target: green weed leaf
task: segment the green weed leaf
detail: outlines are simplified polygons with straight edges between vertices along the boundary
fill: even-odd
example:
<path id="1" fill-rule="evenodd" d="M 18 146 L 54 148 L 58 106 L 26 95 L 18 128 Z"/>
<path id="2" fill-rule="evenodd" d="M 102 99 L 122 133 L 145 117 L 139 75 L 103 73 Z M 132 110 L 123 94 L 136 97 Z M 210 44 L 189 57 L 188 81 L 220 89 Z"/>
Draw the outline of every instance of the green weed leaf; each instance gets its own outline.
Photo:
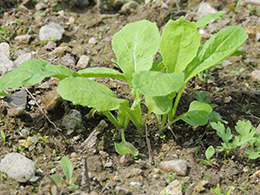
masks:
<path id="1" fill-rule="evenodd" d="M 223 19 L 220 17 L 226 13 L 225 11 L 219 11 L 219 12 L 211 14 L 208 15 L 203 17 L 200 19 L 195 23 L 197 28 L 205 27 L 205 26 L 211 22 L 211 20 L 216 19 L 216 20 Z"/>
<path id="2" fill-rule="evenodd" d="M 103 85 L 87 78 L 81 77 L 70 77 L 61 81 L 57 89 L 57 91 L 61 96 L 63 98 L 70 101 L 75 105 L 80 105 L 84 106 L 93 107 L 97 109 L 97 111 L 105 111 L 118 109 L 121 103 L 122 103 L 128 100 L 120 99 L 118 99 L 114 93 L 110 89 Z"/>
<path id="3" fill-rule="evenodd" d="M 209 114 L 212 112 L 212 108 L 206 103 L 201 102 L 197 101 L 193 101 L 190 105 L 188 112 L 180 116 L 180 120 L 181 119 L 187 123 L 193 126 L 199 125 L 203 125 L 207 124 L 209 118 Z"/>
<path id="4" fill-rule="evenodd" d="M 163 29 L 160 46 L 160 52 L 162 55 L 164 64 L 166 65 L 166 69 L 168 73 L 177 72 L 182 72 L 195 56 L 200 45 L 200 40 L 201 36 L 197 29 L 195 23 L 187 21 L 184 17 L 182 17 L 175 21 L 171 20 L 167 23 L 166 27 Z"/>
<path id="5" fill-rule="evenodd" d="M 247 33 L 246 33 L 245 29 L 240 26 L 231 26 L 224 29 L 217 33 L 207 41 L 205 43 L 199 50 L 196 57 L 193 60 L 187 67 L 185 70 L 185 83 L 191 78 L 201 72 L 215 65 L 228 57 L 236 51 L 245 41 L 248 37 Z"/>
<path id="6" fill-rule="evenodd" d="M 139 90 L 139 91 L 145 95 L 150 96 L 165 96 L 170 94 L 173 92 L 177 92 L 184 84 L 183 79 L 184 81 L 184 75 L 182 72 L 176 73 L 165 73 L 154 71 L 143 71 L 133 78 L 133 86 Z"/>
<path id="7" fill-rule="evenodd" d="M 61 177 L 57 175 L 52 175 L 51 177 L 55 182 L 63 184 L 66 184 L 66 181 Z"/>
<path id="8" fill-rule="evenodd" d="M 66 177 L 67 182 L 69 183 L 71 181 L 73 173 L 73 166 L 71 162 L 68 158 L 63 157 L 61 160 L 61 165 L 64 173 Z"/>
<path id="9" fill-rule="evenodd" d="M 140 20 L 142 21 L 135 22 L 127 25 L 113 36 L 112 43 L 113 49 L 116 55 L 118 64 L 124 73 L 126 78 L 131 86 L 131 81 L 134 73 L 138 73 L 141 71 L 149 70 L 152 66 L 154 57 L 159 48 L 160 36 L 158 29 L 155 23 L 152 23 L 146 20 Z"/>
<path id="10" fill-rule="evenodd" d="M 172 99 L 171 99 L 166 96 L 159 96 L 155 97 L 149 96 L 145 96 L 145 99 L 146 105 L 149 109 L 150 112 L 154 112 L 156 114 L 161 115 L 166 114 L 172 109 L 172 105 L 173 103 Z"/>
<path id="11" fill-rule="evenodd" d="M 205 155 L 208 161 L 210 161 L 211 157 L 215 154 L 215 150 L 213 146 L 209 146 L 211 147 L 208 147 L 205 153 Z"/>
<path id="12" fill-rule="evenodd" d="M 124 75 L 121 73 L 115 70 L 110 68 L 100 67 L 94 67 L 92 68 L 88 68 L 78 71 L 78 75 L 79 74 L 86 77 L 100 77 L 113 78 L 117 79 L 126 80 Z"/>
<path id="13" fill-rule="evenodd" d="M 258 150 L 253 149 L 255 148 L 247 148 L 245 151 L 246 155 L 251 159 L 256 159 L 260 157 L 260 151 Z"/>
<path id="14" fill-rule="evenodd" d="M 122 141 L 119 143 L 114 142 L 115 148 L 118 154 L 122 155 L 125 154 L 129 153 L 130 154 L 133 156 L 137 156 L 139 153 L 139 151 L 130 143 L 126 141 Z"/>
<path id="15" fill-rule="evenodd" d="M 19 66 L 15 69 L 8 73 L 2 76 L 1 80 L 0 81 L 0 94 L 2 95 L 6 94 L 2 91 L 8 88 L 16 89 L 18 88 L 22 85 L 33 85 L 42 81 L 44 78 L 52 76 L 57 78 L 59 79 L 63 79 L 70 76 L 70 77 L 79 76 L 77 72 L 71 70 L 62 65 L 55 66 L 44 60 L 32 59 L 24 62 Z"/>
<path id="16" fill-rule="evenodd" d="M 211 124 L 210 122 L 211 127 L 216 130 L 217 130 L 217 134 L 224 142 L 224 143 L 228 144 L 230 140 L 231 140 L 233 136 L 231 132 L 230 128 L 226 128 L 228 129 L 226 131 L 224 126 L 221 122 L 215 123 L 217 122 L 212 122 Z"/>
<path id="17" fill-rule="evenodd" d="M 252 127 L 251 123 L 252 122 L 248 121 L 247 122 L 239 120 L 236 124 L 235 128 L 238 133 L 240 134 L 239 139 L 240 137 L 240 141 L 239 146 L 243 145 L 248 142 L 252 140 L 254 137 L 256 133 L 256 129 L 255 128 L 251 129 Z"/>

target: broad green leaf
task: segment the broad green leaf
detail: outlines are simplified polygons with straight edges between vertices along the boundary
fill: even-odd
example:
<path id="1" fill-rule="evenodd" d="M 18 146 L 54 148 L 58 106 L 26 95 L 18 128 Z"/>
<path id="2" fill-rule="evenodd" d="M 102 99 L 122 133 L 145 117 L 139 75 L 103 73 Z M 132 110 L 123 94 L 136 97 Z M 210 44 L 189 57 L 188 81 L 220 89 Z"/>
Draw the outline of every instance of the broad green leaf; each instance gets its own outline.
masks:
<path id="1" fill-rule="evenodd" d="M 210 161 L 211 157 L 214 155 L 215 151 L 215 150 L 213 146 L 209 146 L 211 147 L 208 147 L 205 153 L 205 155 L 208 161 Z"/>
<path id="2" fill-rule="evenodd" d="M 132 82 L 134 87 L 138 89 L 142 94 L 149 96 L 165 96 L 170 94 L 173 92 L 178 92 L 178 91 L 184 84 L 183 79 L 184 81 L 184 75 L 182 72 L 176 73 L 165 73 L 154 71 L 144 71 L 134 77 L 133 82 Z"/>
<path id="3" fill-rule="evenodd" d="M 172 109 L 172 105 L 173 103 L 172 99 L 171 99 L 166 96 L 154 96 L 156 97 L 149 96 L 145 96 L 145 100 L 146 104 L 149 109 L 149 111 L 159 115 L 162 115 L 167 113 Z"/>
<path id="4" fill-rule="evenodd" d="M 60 82 L 59 87 L 58 85 L 57 91 L 61 96 L 62 98 L 70 101 L 75 105 L 80 105 L 84 106 L 93 107 L 97 109 L 97 111 L 105 111 L 118 109 L 120 104 L 128 100 L 118 99 L 114 93 L 110 89 L 103 85 L 87 78 L 81 77 L 68 77 Z"/>
<path id="5" fill-rule="evenodd" d="M 251 159 L 256 159 L 260 157 L 260 151 L 256 151 L 252 148 L 247 148 L 245 151 L 246 155 Z"/>
<path id="6" fill-rule="evenodd" d="M 115 148 L 118 154 L 123 155 L 128 153 L 132 155 L 132 156 L 136 156 L 140 153 L 139 152 L 131 143 L 124 141 L 123 141 L 119 143 L 114 142 Z"/>
<path id="7" fill-rule="evenodd" d="M 233 136 L 231 132 L 230 128 L 226 128 L 228 129 L 226 131 L 224 125 L 220 122 L 213 122 L 209 124 L 211 125 L 211 127 L 216 130 L 217 130 L 217 135 L 221 137 L 221 138 L 225 143 L 229 143 L 230 139 L 231 140 Z"/>
<path id="8" fill-rule="evenodd" d="M 149 70 L 152 66 L 154 57 L 159 48 L 160 36 L 156 24 L 146 20 L 143 20 L 129 24 L 124 27 L 118 32 L 113 36 L 112 43 L 113 49 L 116 55 L 118 64 L 124 73 L 128 82 L 131 84 L 132 76 L 133 78 L 133 73 L 139 73 L 140 71 Z"/>
<path id="9" fill-rule="evenodd" d="M 200 45 L 200 40 L 201 36 L 197 29 L 195 23 L 187 21 L 184 17 L 182 17 L 175 21 L 169 20 L 166 26 L 163 30 L 161 39 L 160 48 L 160 52 L 162 55 L 164 64 L 166 65 L 166 69 L 168 73 L 177 72 L 182 72 L 195 56 Z"/>
<path id="10" fill-rule="evenodd" d="M 201 126 L 207 124 L 209 118 L 209 114 L 212 112 L 212 108 L 208 104 L 201 102 L 197 101 L 193 101 L 190 105 L 188 112 L 180 116 L 180 120 L 181 119 L 187 123 L 193 126 L 199 125 Z"/>
<path id="11" fill-rule="evenodd" d="M 235 52 L 245 41 L 248 37 L 247 33 L 246 33 L 245 29 L 240 26 L 231 26 L 224 29 L 217 33 L 213 36 L 207 41 L 205 43 L 199 50 L 196 57 L 193 60 L 187 67 L 185 70 L 185 83 L 191 78 L 201 72 L 217 64 L 225 59 Z"/>
<path id="12" fill-rule="evenodd" d="M 51 177 L 55 182 L 63 184 L 66 184 L 66 182 L 63 178 L 58 175 L 52 175 Z"/>
<path id="13" fill-rule="evenodd" d="M 62 65 L 52 65 L 48 62 L 44 60 L 32 59 L 24 62 L 19 66 L 15 69 L 8 73 L 2 76 L 0 80 L 0 92 L 6 89 L 7 88 L 17 89 L 18 88 L 22 85 L 33 85 L 42 81 L 44 78 L 52 76 L 57 78 L 59 79 L 63 79 L 70 76 L 73 77 L 78 75 L 76 72 L 69 69 Z"/>
<path id="14" fill-rule="evenodd" d="M 203 17 L 200 19 L 195 23 L 197 28 L 205 27 L 208 23 L 209 24 L 212 19 L 217 19 L 215 20 L 223 19 L 220 17 L 226 13 L 225 11 L 219 11 L 219 12 L 211 14 L 208 15 Z"/>
<path id="15" fill-rule="evenodd" d="M 115 70 L 110 68 L 100 67 L 95 67 L 91 68 L 87 68 L 79 71 L 77 73 L 85 77 L 100 77 L 113 78 L 118 79 L 125 80 L 125 76 L 121 73 Z"/>
<path id="16" fill-rule="evenodd" d="M 253 140 L 256 133 L 256 129 L 254 127 L 253 129 L 250 121 L 247 121 L 247 122 L 239 120 L 236 125 L 235 127 L 236 131 L 241 135 L 237 137 L 241 138 L 240 139 L 240 144 L 239 142 L 238 146 L 243 145 L 248 142 L 252 140 L 252 138 Z"/>
<path id="17" fill-rule="evenodd" d="M 77 185 L 71 185 L 66 188 L 70 190 L 75 190 L 79 188 L 79 186 Z"/>
<path id="18" fill-rule="evenodd" d="M 68 158 L 63 157 L 61 160 L 61 164 L 62 168 L 67 180 L 67 182 L 70 182 L 72 178 L 73 172 L 73 166 L 71 162 Z"/>

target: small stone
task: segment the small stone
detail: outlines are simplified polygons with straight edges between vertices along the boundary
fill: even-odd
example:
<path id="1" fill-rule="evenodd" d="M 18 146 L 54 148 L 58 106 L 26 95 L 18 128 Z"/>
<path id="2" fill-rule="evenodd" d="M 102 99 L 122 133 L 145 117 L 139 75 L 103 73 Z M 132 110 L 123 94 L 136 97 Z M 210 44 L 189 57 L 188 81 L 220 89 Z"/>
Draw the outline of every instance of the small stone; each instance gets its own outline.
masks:
<path id="1" fill-rule="evenodd" d="M 98 41 L 93 37 L 89 39 L 89 42 L 88 40 L 89 45 L 95 45 Z"/>
<path id="2" fill-rule="evenodd" d="M 84 129 L 85 131 L 85 128 L 82 121 L 82 117 L 80 112 L 74 109 L 72 109 L 67 115 L 66 114 L 62 120 L 62 126 L 64 126 L 67 130 L 67 134 L 71 134 L 74 131 L 80 129 Z"/>
<path id="3" fill-rule="evenodd" d="M 16 68 L 17 67 L 20 65 L 24 62 L 30 59 L 32 59 L 32 54 L 30 53 L 26 53 L 21 55 L 13 62 Z"/>
<path id="4" fill-rule="evenodd" d="M 87 55 L 84 55 L 80 56 L 79 60 L 76 65 L 76 68 L 79 69 L 84 69 L 88 67 L 90 63 L 90 57 L 86 56 Z"/>
<path id="5" fill-rule="evenodd" d="M 166 194 L 173 195 L 182 195 L 182 186 L 180 181 L 176 180 L 175 180 L 171 182 L 165 189 L 160 192 L 160 195 Z"/>
<path id="6" fill-rule="evenodd" d="M 165 171 L 170 172 L 177 173 L 177 175 L 185 176 L 187 173 L 187 161 L 183 160 L 170 160 L 172 161 L 167 161 L 161 162 L 159 166 L 161 167 L 159 168 Z"/>
<path id="7" fill-rule="evenodd" d="M 57 12 L 59 15 L 59 16 L 64 17 L 64 10 L 61 10 Z"/>
<path id="8" fill-rule="evenodd" d="M 15 41 L 19 42 L 20 43 L 26 44 L 29 43 L 30 39 L 31 39 L 31 35 L 20 35 L 15 37 Z"/>
<path id="9" fill-rule="evenodd" d="M 10 47 L 8 43 L 4 42 L 3 42 L 1 43 L 0 44 L 0 52 L 5 54 L 7 58 L 8 57 L 10 56 Z"/>
<path id="10" fill-rule="evenodd" d="M 77 153 L 76 152 L 72 152 L 71 155 L 71 157 L 76 157 L 77 155 Z"/>
<path id="11" fill-rule="evenodd" d="M 8 95 L 9 105 L 11 108 L 21 108 L 25 109 L 26 108 L 27 100 L 27 93 L 24 91 L 20 91 L 16 92 L 13 94 L 9 96 Z"/>
<path id="12" fill-rule="evenodd" d="M 113 163 L 111 162 L 106 162 L 104 165 L 105 168 L 111 168 L 113 165 Z"/>
<path id="13" fill-rule="evenodd" d="M 209 182 L 205 180 L 201 181 L 197 182 L 199 183 L 194 187 L 194 192 L 200 193 L 201 192 L 205 190 L 204 186 L 208 184 Z"/>
<path id="14" fill-rule="evenodd" d="M 144 185 L 142 183 L 138 182 L 130 182 L 130 185 L 134 187 L 142 187 Z"/>
<path id="15" fill-rule="evenodd" d="M 69 26 L 70 24 L 74 24 L 75 22 L 75 18 L 71 16 L 68 21 Z"/>
<path id="16" fill-rule="evenodd" d="M 251 75 L 252 81 L 259 82 L 260 80 L 260 70 L 253 70 L 255 71 L 251 72 Z"/>
<path id="17" fill-rule="evenodd" d="M 259 41 L 260 41 L 260 33 L 257 33 L 256 36 L 256 40 Z"/>
<path id="18" fill-rule="evenodd" d="M 201 18 L 207 15 L 212 14 L 217 12 L 218 10 L 215 9 L 210 3 L 206 2 L 202 3 L 200 3 L 199 6 L 197 13 L 197 14 L 199 17 L 200 18 Z"/>
<path id="19" fill-rule="evenodd" d="M 102 159 L 104 159 L 104 160 L 109 157 L 109 154 L 108 153 L 103 151 L 99 151 L 99 153 Z"/>
<path id="20" fill-rule="evenodd" d="M 130 1 L 126 3 L 122 6 L 120 11 L 119 12 L 123 14 L 127 14 L 130 13 L 130 12 L 133 8 L 135 10 L 138 6 L 139 4 L 135 1 Z"/>
<path id="21" fill-rule="evenodd" d="M 138 176 L 142 174 L 143 172 L 143 170 L 138 168 L 134 168 L 129 170 L 128 171 L 125 176 L 127 178 L 137 177 Z"/>
<path id="22" fill-rule="evenodd" d="M 13 63 L 9 58 L 9 57 L 6 56 L 6 53 L 0 52 L 0 74 L 4 74 L 14 69 L 15 67 Z"/>
<path id="23" fill-rule="evenodd" d="M 42 41 L 52 40 L 53 41 L 58 41 L 62 39 L 62 36 L 65 31 L 63 27 L 60 25 L 56 23 L 51 23 L 49 24 L 44 26 L 40 28 L 39 35 L 39 39 Z"/>
<path id="24" fill-rule="evenodd" d="M 125 154 L 121 156 L 119 160 L 120 165 L 126 167 L 132 164 L 133 162 L 134 164 L 134 161 L 130 154 Z"/>
<path id="25" fill-rule="evenodd" d="M 8 153 L 0 162 L 0 170 L 1 172 L 5 172 L 10 178 L 17 180 L 17 179 L 24 178 L 28 175 L 31 177 L 33 177 L 35 173 L 35 171 L 34 162 L 27 158 L 21 154 L 17 153 Z"/>
<path id="26" fill-rule="evenodd" d="M 162 152 L 169 151 L 170 150 L 170 146 L 167 144 L 163 144 L 161 150 Z"/>
<path id="27" fill-rule="evenodd" d="M 40 2 L 35 5 L 35 9 L 38 11 L 42 9 L 45 9 L 46 8 L 46 4 L 44 2 Z"/>
<path id="28" fill-rule="evenodd" d="M 131 195 L 132 194 L 131 191 L 128 190 L 128 189 L 121 187 L 117 185 L 115 188 L 115 193 L 118 195 Z"/>
<path id="29" fill-rule="evenodd" d="M 43 106 L 48 113 L 49 111 L 49 113 L 54 111 L 61 102 L 61 98 L 59 94 L 55 91 L 57 90 L 53 90 L 49 92 L 48 93 L 45 97 L 43 102 Z"/>

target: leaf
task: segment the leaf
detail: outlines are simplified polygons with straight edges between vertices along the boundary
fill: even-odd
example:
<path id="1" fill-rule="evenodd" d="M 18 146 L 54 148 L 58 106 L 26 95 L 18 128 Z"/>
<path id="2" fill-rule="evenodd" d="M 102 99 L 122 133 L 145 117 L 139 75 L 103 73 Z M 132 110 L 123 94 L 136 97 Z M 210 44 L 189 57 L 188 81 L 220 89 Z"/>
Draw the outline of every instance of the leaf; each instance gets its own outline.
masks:
<path id="1" fill-rule="evenodd" d="M 219 11 L 219 12 L 211 14 L 205 16 L 200 19 L 195 23 L 197 28 L 205 27 L 205 26 L 211 22 L 211 20 L 216 19 L 216 20 L 223 19 L 220 17 L 226 13 L 225 11 Z"/>
<path id="2" fill-rule="evenodd" d="M 217 122 L 213 122 L 209 124 L 211 125 L 211 127 L 216 130 L 217 130 L 217 135 L 221 137 L 221 139 L 226 143 L 230 143 L 228 142 L 232 139 L 233 135 L 232 136 L 230 128 L 227 128 L 226 132 L 225 129 L 224 125 L 220 122 L 216 123 Z"/>
<path id="3" fill-rule="evenodd" d="M 154 61 L 150 70 L 151 71 L 161 71 L 165 69 L 165 65 L 164 65 L 162 56 L 161 56 L 155 61 Z"/>
<path id="4" fill-rule="evenodd" d="M 71 180 L 73 173 L 73 166 L 71 162 L 68 158 L 63 157 L 61 160 L 61 165 L 64 173 L 66 177 L 67 182 L 69 183 Z"/>
<path id="5" fill-rule="evenodd" d="M 251 159 L 256 159 L 260 157 L 260 151 L 256 151 L 252 148 L 246 148 L 245 152 L 247 156 Z"/>
<path id="6" fill-rule="evenodd" d="M 61 177 L 57 175 L 52 175 L 51 177 L 55 182 L 63 184 L 66 184 L 66 180 L 65 182 L 64 179 Z"/>
<path id="7" fill-rule="evenodd" d="M 146 104 L 149 109 L 149 111 L 159 115 L 162 115 L 167 113 L 171 110 L 173 102 L 172 100 L 173 98 L 171 99 L 166 96 L 154 96 L 156 97 L 149 96 L 145 96 L 145 100 Z"/>
<path id="8" fill-rule="evenodd" d="M 57 91 L 61 96 L 63 98 L 70 101 L 75 105 L 80 105 L 84 106 L 93 107 L 97 109 L 97 111 L 105 111 L 118 109 L 119 105 L 127 100 L 122 99 L 118 99 L 114 93 L 110 89 L 103 85 L 87 78 L 81 77 L 70 77 L 61 81 L 57 89 Z"/>
<path id="9" fill-rule="evenodd" d="M 245 29 L 240 26 L 231 26 L 224 29 L 217 33 L 213 36 L 207 41 L 205 43 L 198 52 L 196 58 L 194 58 L 192 62 L 186 67 L 185 72 L 185 84 L 191 78 L 201 72 L 217 64 L 225 59 L 235 52 L 245 41 L 248 37 L 247 33 L 246 33 Z"/>
<path id="10" fill-rule="evenodd" d="M 4 94 L 2 91 L 7 88 L 17 89 L 18 88 L 22 85 L 33 85 L 40 82 L 45 78 L 48 77 L 53 76 L 59 79 L 63 79 L 69 76 L 74 77 L 74 76 L 78 76 L 77 72 L 71 70 L 62 65 L 57 65 L 59 66 L 52 65 L 48 62 L 40 59 L 40 60 L 36 59 L 32 59 L 24 62 L 19 66 L 15 69 L 8 73 L 2 76 L 0 80 L 0 93 L 3 95 Z"/>
<path id="11" fill-rule="evenodd" d="M 71 185 L 66 188 L 70 190 L 75 190 L 79 188 L 79 186 L 77 185 Z"/>
<path id="12" fill-rule="evenodd" d="M 196 96 L 195 98 L 200 102 L 204 102 L 208 104 L 210 103 L 210 99 L 206 97 L 208 96 L 207 95 L 206 91 L 199 92 L 195 91 L 193 92 L 197 95 Z"/>
<path id="13" fill-rule="evenodd" d="M 239 144 L 237 145 L 240 146 L 241 146 L 250 141 L 253 139 L 254 139 L 254 137 L 256 133 L 256 129 L 254 127 L 253 129 L 250 121 L 247 121 L 247 122 L 239 120 L 236 124 L 235 128 L 236 130 L 240 135 L 241 136 L 238 136 L 240 140 Z"/>
<path id="14" fill-rule="evenodd" d="M 154 71 L 144 71 L 134 77 L 133 82 L 133 86 L 139 90 L 139 91 L 145 95 L 154 97 L 155 96 L 165 96 L 172 93 L 173 92 L 178 92 L 179 89 L 184 85 L 183 81 L 184 77 L 183 73 L 165 73 Z"/>
<path id="15" fill-rule="evenodd" d="M 118 154 L 123 155 L 128 153 L 132 155 L 132 156 L 136 156 L 140 153 L 139 152 L 131 143 L 124 141 L 122 141 L 119 143 L 114 142 L 115 148 Z"/>
<path id="16" fill-rule="evenodd" d="M 215 151 L 215 150 L 213 146 L 209 146 L 211 147 L 208 147 L 205 153 L 205 155 L 208 161 L 210 161 L 211 157 L 214 155 Z"/>
<path id="17" fill-rule="evenodd" d="M 200 40 L 201 36 L 197 29 L 195 23 L 187 21 L 184 17 L 182 17 L 175 21 L 169 20 L 166 26 L 163 30 L 161 39 L 160 48 L 160 52 L 162 55 L 164 64 L 166 65 L 166 69 L 168 73 L 177 72 L 182 72 L 195 56 L 200 45 Z"/>
<path id="18" fill-rule="evenodd" d="M 100 67 L 95 67 L 91 68 L 87 68 L 79 71 L 77 73 L 85 77 L 100 77 L 113 78 L 122 80 L 126 80 L 124 75 L 121 73 L 115 70 L 110 68 Z"/>
<path id="19" fill-rule="evenodd" d="M 118 64 L 124 73 L 127 81 L 131 84 L 132 76 L 133 78 L 133 73 L 139 73 L 140 71 L 149 70 L 152 66 L 154 57 L 159 48 L 160 36 L 156 23 L 152 23 L 146 20 L 142 20 L 137 22 L 132 23 L 125 26 L 118 32 L 113 36 L 112 43 L 113 49 L 116 55 Z"/>
<path id="20" fill-rule="evenodd" d="M 180 116 L 180 120 L 181 119 L 187 123 L 193 126 L 199 125 L 201 126 L 207 124 L 209 118 L 209 114 L 212 112 L 212 108 L 206 103 L 201 102 L 197 101 L 193 101 L 190 105 L 188 112 Z"/>

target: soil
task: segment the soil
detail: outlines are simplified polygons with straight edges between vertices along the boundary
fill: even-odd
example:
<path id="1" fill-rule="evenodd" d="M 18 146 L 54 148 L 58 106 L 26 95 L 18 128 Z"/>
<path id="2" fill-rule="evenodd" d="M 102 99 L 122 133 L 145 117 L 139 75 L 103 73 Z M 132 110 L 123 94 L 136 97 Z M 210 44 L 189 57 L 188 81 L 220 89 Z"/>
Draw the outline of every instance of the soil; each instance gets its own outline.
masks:
<path id="1" fill-rule="evenodd" d="M 75 106 L 65 100 L 57 101 L 54 108 L 47 109 L 47 105 L 52 105 L 57 94 L 53 93 L 58 83 L 50 77 L 42 81 L 51 83 L 47 89 L 40 88 L 39 85 L 27 87 L 33 96 L 28 95 L 28 103 L 34 97 L 45 110 L 47 116 L 61 131 L 57 130 L 42 113 L 37 105 L 27 105 L 26 114 L 14 117 L 10 116 L 7 108 L 4 103 L 6 99 L 2 97 L 0 124 L 0 130 L 4 130 L 6 137 L 6 144 L 0 140 L 1 157 L 11 152 L 18 152 L 33 160 L 36 164 L 37 174 L 40 178 L 37 182 L 24 184 L 13 180 L 2 174 L 0 182 L 0 194 L 49 194 L 53 185 L 46 177 L 52 169 L 56 175 L 65 176 L 59 164 L 62 157 L 66 157 L 71 160 L 75 168 L 73 177 L 77 177 L 76 183 L 80 186 L 79 190 L 70 190 L 63 189 L 63 194 L 81 194 L 88 191 L 81 186 L 83 165 L 82 156 L 86 157 L 89 170 L 92 176 L 90 186 L 91 194 L 159 194 L 169 183 L 169 179 L 162 170 L 158 171 L 158 166 L 161 161 L 181 159 L 188 161 L 188 172 L 186 176 L 174 176 L 177 180 L 182 181 L 182 194 L 212 194 L 211 188 L 216 188 L 219 183 L 221 192 L 226 193 L 231 186 L 233 194 L 260 194 L 259 175 L 260 164 L 258 160 L 252 160 L 247 157 L 242 149 L 234 150 L 225 160 L 222 152 L 214 156 L 215 166 L 208 166 L 202 163 L 197 159 L 205 159 L 205 150 L 211 145 L 216 147 L 221 145 L 221 140 L 214 130 L 208 126 L 192 127 L 182 122 L 171 125 L 176 137 L 168 129 L 159 135 L 154 116 L 150 117 L 147 123 L 155 164 L 150 164 L 146 142 L 145 135 L 140 138 L 137 130 L 131 123 L 126 132 L 126 139 L 136 147 L 140 153 L 133 164 L 124 166 L 118 160 L 122 157 L 116 153 L 113 145 L 114 141 L 120 142 L 120 134 L 111 123 L 101 114 L 95 113 L 92 118 L 87 116 L 91 108 Z M 120 8 L 111 7 L 108 2 L 101 10 L 96 7 L 94 2 L 84 9 L 66 1 L 60 1 L 54 6 L 50 5 L 46 8 L 37 12 L 34 7 L 38 1 L 29 0 L 24 4 L 20 1 L 1 1 L 0 24 L 6 24 L 5 38 L 1 35 L 0 40 L 8 42 L 11 48 L 11 60 L 17 59 L 16 51 L 21 50 L 28 52 L 34 52 L 34 58 L 44 59 L 54 64 L 62 63 L 75 70 L 75 65 L 82 54 L 91 56 L 91 66 L 104 66 L 112 68 L 111 59 L 116 59 L 112 49 L 111 42 L 112 36 L 127 24 L 144 19 L 155 22 L 161 30 L 170 18 L 176 19 L 183 15 L 190 21 L 194 21 L 198 19 L 194 14 L 201 1 L 179 1 L 179 12 L 174 2 L 168 9 L 161 9 L 161 1 L 142 3 L 137 8 L 124 15 L 119 13 Z M 252 5 L 250 10 L 243 1 L 237 9 L 237 14 L 230 11 L 225 5 L 231 4 L 236 5 L 236 1 L 232 0 L 223 1 L 209 0 L 208 2 L 218 10 L 224 10 L 228 12 L 222 19 L 213 22 L 203 29 L 207 33 L 203 36 L 202 43 L 218 31 L 230 25 L 240 25 L 246 29 L 249 37 L 242 47 L 244 53 L 240 56 L 234 56 L 227 59 L 233 64 L 228 66 L 223 62 L 220 68 L 215 67 L 209 70 L 207 82 L 203 83 L 197 78 L 192 79 L 187 85 L 178 109 L 178 114 L 187 111 L 189 103 L 196 98 L 193 91 L 206 91 L 212 103 L 219 105 L 214 110 L 219 113 L 236 135 L 234 127 L 238 120 L 249 120 L 256 128 L 260 122 L 260 100 L 259 95 L 260 83 L 251 80 L 251 71 L 260 69 L 259 44 L 255 35 L 260 32 L 259 26 L 260 6 Z M 50 22 L 54 22 L 66 27 L 65 33 L 61 41 L 57 41 L 57 46 L 67 46 L 66 52 L 62 54 L 54 54 L 44 48 L 38 37 L 40 27 Z M 66 135 L 66 130 L 62 127 L 61 121 L 69 109 L 76 109 L 81 112 L 83 119 L 84 131 L 76 131 L 70 135 Z M 97 79 L 97 81 L 104 84 L 114 90 L 116 95 L 130 99 L 129 88 L 126 84 L 109 79 Z M 89 150 L 82 150 L 82 144 L 102 119 L 108 124 L 97 137 L 97 144 Z M 41 136 L 46 139 L 39 140 L 34 149 L 30 151 L 18 141 L 24 139 L 21 133 L 24 129 L 28 130 L 30 136 L 34 135 Z M 23 44 L 16 41 L 14 37 L 27 33 L 32 35 L 29 43 Z M 63 56 L 69 54 L 74 61 L 73 67 L 61 61 Z M 137 169 L 141 169 L 141 174 L 126 177 L 128 172 L 132 172 Z M 200 181 L 207 181 L 202 190 L 197 187 Z M 114 192 L 115 186 L 120 186 L 124 192 Z M 40 22 L 36 22 L 36 12 L 41 14 Z M 88 40 L 95 38 L 97 43 L 90 45 Z M 111 167 L 104 167 L 107 162 L 113 162 Z M 57 12 L 64 9 L 63 18 Z M 74 23 L 68 23 L 70 17 L 75 19 Z M 238 72 L 243 67 L 244 71 Z"/>

